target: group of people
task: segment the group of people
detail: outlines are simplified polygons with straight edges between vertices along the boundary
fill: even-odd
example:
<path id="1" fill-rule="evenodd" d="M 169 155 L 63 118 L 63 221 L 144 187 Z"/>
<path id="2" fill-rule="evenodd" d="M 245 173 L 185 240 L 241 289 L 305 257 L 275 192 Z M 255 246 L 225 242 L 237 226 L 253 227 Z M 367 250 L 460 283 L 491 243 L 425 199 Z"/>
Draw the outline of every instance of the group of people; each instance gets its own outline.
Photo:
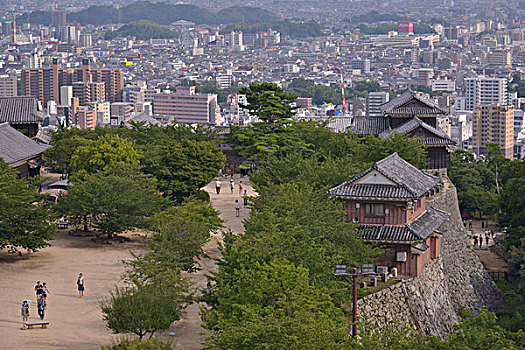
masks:
<path id="1" fill-rule="evenodd" d="M 47 297 L 51 293 L 45 281 L 42 283 L 38 280 L 34 288 L 36 294 L 37 306 L 37 312 L 40 319 L 43 320 L 45 316 L 45 312 L 47 309 Z M 30 308 L 32 301 L 26 299 L 22 301 L 21 309 L 21 313 L 24 323 L 28 321 L 30 314 Z M 84 293 L 85 287 L 84 277 L 82 273 L 80 273 L 77 279 L 77 288 L 79 297 L 82 297 Z"/>
<path id="2" fill-rule="evenodd" d="M 46 281 L 42 283 L 38 280 L 34 288 L 36 294 L 37 304 L 37 313 L 41 320 L 43 320 L 45 316 L 45 312 L 47 308 L 47 298 L 49 294 L 51 294 L 49 289 L 47 286 Z M 22 300 L 22 305 L 21 312 L 24 322 L 27 322 L 30 315 L 30 309 L 31 301 L 27 300 Z"/>
<path id="3" fill-rule="evenodd" d="M 248 195 L 247 190 L 243 188 L 243 182 L 239 180 L 238 187 L 238 194 L 242 194 L 244 207 L 248 205 Z M 240 217 L 240 211 L 241 207 L 240 203 L 238 199 L 236 199 L 235 202 L 235 207 L 236 217 Z M 219 178 L 218 177 L 215 181 L 216 194 L 219 195 L 221 191 L 221 182 Z M 233 179 L 233 173 L 232 175 L 229 183 L 231 194 L 233 195 L 235 191 L 235 183 Z"/>
<path id="4" fill-rule="evenodd" d="M 487 247 L 489 246 L 489 242 L 490 238 L 493 238 L 493 240 L 495 236 L 495 232 L 492 228 L 492 230 L 485 230 L 484 233 L 484 237 Z M 483 240 L 483 236 L 481 233 L 478 237 L 478 235 L 474 235 L 473 234 L 474 246 L 477 246 L 479 241 L 479 247 L 482 248 Z"/>

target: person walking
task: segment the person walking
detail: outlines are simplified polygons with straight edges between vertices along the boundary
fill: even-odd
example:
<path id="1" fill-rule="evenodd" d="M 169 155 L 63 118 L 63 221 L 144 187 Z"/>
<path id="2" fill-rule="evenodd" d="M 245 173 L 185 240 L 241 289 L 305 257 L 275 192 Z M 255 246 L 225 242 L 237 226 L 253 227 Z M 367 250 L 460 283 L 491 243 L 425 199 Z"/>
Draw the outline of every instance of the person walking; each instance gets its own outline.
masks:
<path id="1" fill-rule="evenodd" d="M 469 220 L 469 228 L 472 228 L 472 220 Z"/>
<path id="2" fill-rule="evenodd" d="M 38 300 L 37 303 L 37 308 L 38 314 L 41 320 L 43 320 L 45 315 L 46 304 L 46 300 L 45 300 L 42 295 Z"/>
<path id="3" fill-rule="evenodd" d="M 220 193 L 221 187 L 221 183 L 219 179 L 216 179 L 215 185 L 216 189 L 216 194 L 219 195 Z"/>
<path id="4" fill-rule="evenodd" d="M 487 235 L 486 233 L 485 238 L 487 247 L 489 246 L 489 242 L 490 236 L 489 238 L 489 234 L 487 231 Z"/>
<path id="5" fill-rule="evenodd" d="M 37 283 L 34 288 L 34 289 L 36 293 L 36 298 L 38 299 L 41 295 L 42 294 L 44 289 L 43 286 L 40 281 L 37 281 Z"/>
<path id="6" fill-rule="evenodd" d="M 85 288 L 85 284 L 84 277 L 82 273 L 79 273 L 79 275 L 77 281 L 77 287 L 79 295 L 79 297 L 82 297 L 84 293 Z"/>
<path id="7" fill-rule="evenodd" d="M 240 204 L 238 200 L 236 198 L 235 203 L 236 218 L 237 217 L 241 216 L 240 215 Z"/>
<path id="8" fill-rule="evenodd" d="M 238 187 L 239 185 L 239 189 L 238 193 L 241 194 L 242 194 L 243 189 L 243 185 L 242 181 L 240 181 Z"/>
<path id="9" fill-rule="evenodd" d="M 247 206 L 248 204 L 248 197 L 247 190 L 244 190 L 243 197 L 243 202 L 244 206 Z"/>
<path id="10" fill-rule="evenodd" d="M 481 233 L 479 236 L 479 247 L 482 248 L 483 239 Z"/>
<path id="11" fill-rule="evenodd" d="M 478 236 L 476 235 L 473 236 L 474 243 L 474 247 L 476 247 L 478 243 Z"/>
<path id="12" fill-rule="evenodd" d="M 46 282 L 43 282 L 42 287 L 43 287 L 42 296 L 45 301 L 46 299 L 48 294 L 50 294 L 50 292 L 46 284 Z"/>
<path id="13" fill-rule="evenodd" d="M 231 193 L 233 196 L 234 192 L 234 180 L 232 179 L 230 181 L 230 185 Z"/>
<path id="14" fill-rule="evenodd" d="M 22 301 L 21 314 L 23 318 L 23 322 L 27 322 L 28 320 L 29 315 L 30 317 L 29 308 L 30 304 L 29 304 L 28 300 L 24 300 Z"/>

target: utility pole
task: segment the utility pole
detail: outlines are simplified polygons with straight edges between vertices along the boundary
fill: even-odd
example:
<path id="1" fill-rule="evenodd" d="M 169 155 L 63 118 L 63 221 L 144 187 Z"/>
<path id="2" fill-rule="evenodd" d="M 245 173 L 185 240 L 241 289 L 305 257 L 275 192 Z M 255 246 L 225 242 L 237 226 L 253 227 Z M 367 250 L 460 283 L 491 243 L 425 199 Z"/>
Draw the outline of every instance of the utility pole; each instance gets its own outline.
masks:
<path id="1" fill-rule="evenodd" d="M 352 309 L 352 337 L 355 337 L 357 334 L 357 276 L 363 275 L 363 273 L 359 273 L 355 267 L 351 273 L 347 273 L 347 265 L 336 265 L 335 267 L 334 276 L 343 276 L 347 282 L 352 283 L 353 292 Z M 348 276 L 352 276 L 352 281 L 349 280 Z"/>

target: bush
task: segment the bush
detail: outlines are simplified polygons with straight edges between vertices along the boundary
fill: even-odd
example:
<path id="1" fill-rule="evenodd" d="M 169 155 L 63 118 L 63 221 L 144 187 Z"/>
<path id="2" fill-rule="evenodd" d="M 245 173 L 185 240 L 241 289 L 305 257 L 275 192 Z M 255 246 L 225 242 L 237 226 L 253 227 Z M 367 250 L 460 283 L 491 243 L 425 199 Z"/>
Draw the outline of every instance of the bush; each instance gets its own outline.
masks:
<path id="1" fill-rule="evenodd" d="M 112 345 L 102 346 L 101 350 L 172 350 L 172 342 L 165 342 L 156 338 L 149 339 L 145 340 L 135 339 L 132 340 L 124 338 L 121 338 L 118 343 L 113 343 Z"/>

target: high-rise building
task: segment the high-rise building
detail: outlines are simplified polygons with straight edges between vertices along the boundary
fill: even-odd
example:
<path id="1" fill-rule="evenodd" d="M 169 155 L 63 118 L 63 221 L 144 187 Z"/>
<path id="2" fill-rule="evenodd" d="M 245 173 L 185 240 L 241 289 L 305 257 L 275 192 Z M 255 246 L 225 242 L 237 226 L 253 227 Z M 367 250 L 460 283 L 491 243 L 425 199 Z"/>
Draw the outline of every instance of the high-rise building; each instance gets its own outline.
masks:
<path id="1" fill-rule="evenodd" d="M 16 23 L 13 19 L 12 21 L 8 20 L 4 20 L 3 22 L 2 20 L 2 33 L 5 37 L 6 36 L 12 35 L 16 33 Z"/>
<path id="2" fill-rule="evenodd" d="M 69 44 L 75 44 L 79 42 L 79 33 L 77 27 L 73 26 L 62 26 L 60 27 L 59 28 L 59 39 L 60 41 L 65 42 Z"/>
<path id="3" fill-rule="evenodd" d="M 155 95 L 153 105 L 154 113 L 169 117 L 170 121 L 185 123 L 210 124 L 220 124 L 220 115 L 217 102 L 217 95 L 213 94 L 195 94 L 195 87 L 177 87 L 176 93 L 160 93 Z"/>
<path id="4" fill-rule="evenodd" d="M 15 97 L 18 95 L 17 88 L 17 80 L 16 76 L 2 75 L 0 77 L 0 97 Z"/>
<path id="5" fill-rule="evenodd" d="M 51 27 L 57 28 L 57 29 L 61 27 L 66 26 L 66 12 L 62 11 L 53 11 L 51 15 Z"/>
<path id="6" fill-rule="evenodd" d="M 71 106 L 71 104 L 73 96 L 73 87 L 71 86 L 61 86 L 60 89 L 60 105 L 65 106 Z"/>
<path id="7" fill-rule="evenodd" d="M 495 103 L 504 105 L 508 103 L 507 88 L 507 80 L 504 78 L 499 78 L 480 76 L 476 78 L 466 78 L 464 81 L 465 86 L 466 110 L 473 111 L 478 105 L 490 105 Z"/>
<path id="8" fill-rule="evenodd" d="M 101 89 L 99 85 L 91 87 L 87 85 L 83 89 L 91 89 L 95 96 L 85 100 L 82 104 L 95 101 L 105 101 L 114 102 L 121 101 L 124 82 L 122 69 L 113 70 L 108 68 L 100 69 L 91 69 L 89 60 L 85 59 L 83 61 L 82 69 L 60 69 L 57 59 L 53 59 L 52 64 L 50 68 L 36 69 L 23 69 L 21 75 L 22 95 L 37 97 L 45 105 L 49 99 L 59 102 L 59 92 L 61 86 L 73 86 L 74 91 L 73 96 L 87 96 L 87 93 L 81 92 L 81 85 L 74 85 L 80 82 L 85 84 L 92 83 L 103 83 L 104 87 L 104 98 L 100 98 Z"/>
<path id="9" fill-rule="evenodd" d="M 370 92 L 368 95 L 366 105 L 367 115 L 372 116 L 382 116 L 383 114 L 380 108 L 381 105 L 387 102 L 389 102 L 389 97 L 390 99 L 389 93 L 385 92 Z"/>
<path id="10" fill-rule="evenodd" d="M 82 47 L 91 47 L 92 45 L 92 35 L 90 34 L 80 34 L 79 39 L 79 45 Z"/>
<path id="11" fill-rule="evenodd" d="M 477 155 L 486 155 L 488 151 L 487 146 L 488 143 L 495 143 L 499 145 L 502 151 L 502 155 L 507 158 L 513 159 L 514 137 L 514 107 L 497 104 L 492 104 L 487 106 L 478 106 L 473 112 L 473 130 L 472 145 L 474 150 Z"/>

